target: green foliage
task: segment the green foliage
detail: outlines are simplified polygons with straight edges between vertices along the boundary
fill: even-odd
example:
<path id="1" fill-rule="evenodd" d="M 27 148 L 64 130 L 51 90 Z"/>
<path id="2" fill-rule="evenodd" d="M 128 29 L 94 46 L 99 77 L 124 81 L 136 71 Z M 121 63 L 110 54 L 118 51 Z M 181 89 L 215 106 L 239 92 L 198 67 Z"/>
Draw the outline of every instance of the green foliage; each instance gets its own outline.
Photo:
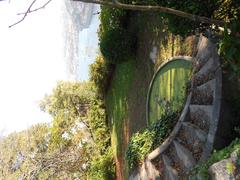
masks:
<path id="1" fill-rule="evenodd" d="M 234 19 L 231 24 L 230 27 L 230 31 L 232 32 L 229 32 L 227 27 L 225 27 L 224 35 L 223 38 L 220 43 L 220 54 L 224 59 L 224 64 L 226 68 L 230 69 L 233 78 L 234 77 L 240 77 L 240 50 L 239 52 L 240 46 L 240 26 L 239 19 Z"/>
<path id="2" fill-rule="evenodd" d="M 107 61 L 108 62 L 112 64 L 115 64 L 123 61 L 126 60 L 131 56 L 133 49 L 134 40 L 130 34 L 125 30 L 121 28 L 115 28 L 104 32 L 100 41 L 100 50 L 102 54 Z"/>
<path id="3" fill-rule="evenodd" d="M 128 148 L 126 154 L 126 160 L 128 161 L 128 165 L 130 169 L 137 166 L 144 158 L 147 154 L 151 151 L 153 142 L 152 141 L 154 137 L 155 133 L 156 132 L 153 132 L 148 129 L 147 129 L 140 132 L 138 132 L 133 135 L 129 143 Z"/>
<path id="4" fill-rule="evenodd" d="M 105 148 L 105 153 L 102 155 L 94 156 L 90 166 L 91 166 L 89 176 L 90 179 L 95 180 L 109 180 L 114 179 L 115 171 L 115 166 L 113 158 L 113 156 L 111 148 L 107 148 L 106 150 Z"/>
<path id="5" fill-rule="evenodd" d="M 209 169 L 211 165 L 221 160 L 229 158 L 232 152 L 237 151 L 239 152 L 240 150 L 240 139 L 235 139 L 229 146 L 224 148 L 224 149 L 217 151 L 215 151 L 207 161 L 200 164 L 195 167 L 190 174 L 197 174 L 204 179 L 209 179 L 208 169 Z M 229 172 L 230 172 L 232 168 L 229 165 Z"/>
<path id="6" fill-rule="evenodd" d="M 87 115 L 87 120 L 90 128 L 92 132 L 92 134 L 96 147 L 96 151 L 99 151 L 100 154 L 104 153 L 106 149 L 110 146 L 110 133 L 106 123 L 106 112 L 102 101 L 98 99 L 95 99 L 95 100 L 91 102 L 91 107 L 88 112 Z"/>
<path id="7" fill-rule="evenodd" d="M 145 129 L 141 131 L 136 133 L 132 136 L 128 145 L 127 151 L 126 154 L 126 158 L 128 162 L 129 168 L 131 169 L 137 166 L 140 162 L 144 160 L 145 156 L 153 150 L 162 143 L 167 136 L 168 136 L 175 124 L 178 116 L 178 112 L 168 111 L 167 113 L 162 115 L 162 117 L 160 117 L 160 120 L 154 123 Z"/>
<path id="8" fill-rule="evenodd" d="M 108 117 L 109 124 L 111 124 L 112 130 L 111 136 L 113 151 L 115 157 L 122 156 L 124 156 L 124 153 L 121 148 L 122 148 L 122 144 L 124 140 L 123 133 L 124 125 L 126 122 L 127 117 L 128 113 L 127 101 L 128 99 L 128 93 L 133 79 L 134 71 L 134 61 L 132 60 L 117 65 L 116 68 L 114 76 L 112 81 L 111 88 L 108 93 L 106 98 L 106 102 Z"/>
<path id="9" fill-rule="evenodd" d="M 103 57 L 99 56 L 98 56 L 93 64 L 90 65 L 90 79 L 94 84 L 96 88 L 97 92 L 97 93 L 101 98 L 104 97 L 105 94 L 108 88 L 110 79 L 111 79 L 111 75 L 113 70 L 111 69 L 113 69 L 111 65 L 107 64 Z"/>
<path id="10" fill-rule="evenodd" d="M 240 1 L 236 0 L 218 0 L 216 3 L 217 7 L 214 13 L 214 17 L 220 19 L 224 20 L 228 22 L 235 18 L 240 17 Z"/>
<path id="11" fill-rule="evenodd" d="M 82 106 L 89 104 L 92 98 L 93 99 L 95 95 L 95 91 L 93 85 L 90 83 L 85 82 L 81 83 L 75 82 L 69 82 L 59 81 L 56 86 L 53 90 L 51 94 L 52 95 L 45 96 L 43 100 L 40 102 L 40 106 L 41 110 L 47 112 L 54 117 L 55 116 L 62 111 L 66 114 L 70 114 L 74 116 L 79 115 L 79 108 Z"/>
<path id="12" fill-rule="evenodd" d="M 40 103 L 40 108 L 46 112 L 53 116 L 53 121 L 51 129 L 50 128 L 51 134 L 50 145 L 53 149 L 56 148 L 63 148 L 71 142 L 71 138 L 63 138 L 64 134 L 71 135 L 71 128 L 79 121 L 87 125 L 85 119 L 83 118 L 86 114 L 89 107 L 90 102 L 95 98 L 95 91 L 93 86 L 91 83 L 87 83 L 67 82 L 59 81 L 56 87 L 53 91 L 51 95 L 46 96 Z"/>
<path id="13" fill-rule="evenodd" d="M 99 32 L 100 50 L 104 58 L 107 62 L 108 63 L 112 64 L 116 64 L 120 62 L 125 61 L 131 56 L 134 54 L 134 47 L 136 39 L 135 37 L 136 37 L 135 33 L 131 33 L 127 31 L 128 17 L 128 11 L 126 10 L 106 7 L 102 6 L 101 8 L 101 12 L 100 17 L 101 23 Z"/>
<path id="14" fill-rule="evenodd" d="M 240 17 L 240 4 L 239 0 L 214 0 L 210 1 L 206 0 L 199 1 L 185 0 L 149 0 L 150 1 L 138 0 L 134 1 L 128 0 L 124 0 L 123 2 L 131 4 L 150 5 L 158 5 L 171 8 L 189 13 L 196 15 L 228 21 L 228 22 L 233 18 Z M 202 32 L 209 28 L 211 29 L 211 26 L 197 21 L 192 21 L 185 18 L 182 18 L 174 15 L 161 13 L 162 16 L 168 20 L 167 24 L 170 31 L 174 34 L 178 34 L 182 36 L 186 36 L 186 35 L 194 33 L 196 30 Z"/>
<path id="15" fill-rule="evenodd" d="M 110 145 L 110 133 L 106 123 L 106 112 L 101 99 L 96 98 L 95 90 L 92 84 L 86 83 L 64 82 L 60 82 L 50 95 L 46 96 L 41 103 L 41 107 L 52 115 L 53 121 L 50 128 L 46 125 L 36 125 L 25 131 L 11 134 L 6 138 L 0 140 L 0 176 L 6 179 L 16 179 L 26 174 L 28 179 L 90 179 L 114 179 L 114 173 L 115 167 L 112 152 Z M 18 157 L 21 152 L 24 156 L 24 161 L 19 162 Z M 86 109 L 80 109 L 81 105 L 87 105 Z"/>
<path id="16" fill-rule="evenodd" d="M 127 12 L 126 10 L 120 9 L 111 8 L 103 6 L 101 8 L 100 20 L 101 22 L 99 34 L 100 37 L 100 41 L 103 33 L 113 29 L 118 29 L 123 27 L 124 25 L 124 21 L 126 20 Z"/>
<path id="17" fill-rule="evenodd" d="M 5 137 L 0 140 L 0 177 L 4 179 L 15 179 L 22 174 L 24 173 L 21 172 L 26 172 L 30 171 L 34 168 L 35 168 L 32 162 L 33 160 L 29 158 L 35 154 L 45 154 L 47 150 L 47 146 L 46 133 L 47 133 L 49 129 L 47 125 L 48 124 L 37 124 L 24 131 L 12 133 Z M 21 161 L 20 155 L 23 155 L 23 159 Z"/>

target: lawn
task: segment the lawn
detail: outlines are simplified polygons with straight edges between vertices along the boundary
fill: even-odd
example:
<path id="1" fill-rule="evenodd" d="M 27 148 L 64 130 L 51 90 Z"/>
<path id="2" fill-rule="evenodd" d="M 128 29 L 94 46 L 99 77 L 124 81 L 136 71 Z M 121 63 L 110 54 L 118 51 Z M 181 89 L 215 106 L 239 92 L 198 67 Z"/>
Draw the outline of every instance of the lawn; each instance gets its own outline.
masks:
<path id="1" fill-rule="evenodd" d="M 113 149 L 114 156 L 116 157 L 116 161 L 117 169 L 120 168 L 122 171 L 124 167 L 117 167 L 124 165 L 125 148 L 127 141 L 128 135 L 127 130 L 128 132 L 128 119 L 129 121 L 128 115 L 129 117 L 128 110 L 128 96 L 129 90 L 131 86 L 135 69 L 134 64 L 135 61 L 131 60 L 128 61 L 117 65 L 115 70 L 114 77 L 113 76 L 111 87 L 107 95 L 106 101 L 108 117 L 108 120 L 111 124 L 111 141 Z M 123 174 L 120 175 L 123 176 Z"/>
<path id="2" fill-rule="evenodd" d="M 186 91 L 186 86 L 190 76 L 191 64 L 190 62 L 182 59 L 181 60 L 179 59 L 180 60 L 175 60 L 168 63 L 160 69 L 154 77 L 149 93 L 148 110 L 148 122 L 151 124 L 157 121 L 166 110 L 167 106 L 171 110 L 175 111 L 182 107 L 185 99 Z"/>

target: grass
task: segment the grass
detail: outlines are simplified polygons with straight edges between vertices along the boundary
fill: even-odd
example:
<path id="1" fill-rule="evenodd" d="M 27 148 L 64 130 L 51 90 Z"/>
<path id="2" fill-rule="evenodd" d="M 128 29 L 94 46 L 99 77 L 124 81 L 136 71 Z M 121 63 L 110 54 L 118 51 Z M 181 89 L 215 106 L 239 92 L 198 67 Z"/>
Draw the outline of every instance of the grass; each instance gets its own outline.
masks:
<path id="1" fill-rule="evenodd" d="M 133 78 L 134 72 L 134 62 L 133 60 L 129 60 L 129 61 L 121 63 L 122 64 L 117 64 L 111 86 L 106 98 L 106 102 L 108 117 L 109 122 L 111 122 L 111 141 L 113 149 L 113 153 L 115 157 L 120 158 L 124 158 L 124 154 L 125 152 L 124 147 L 125 149 L 124 144 L 126 142 L 125 135 L 124 137 L 125 132 L 128 127 L 124 127 L 128 124 L 128 97 L 129 89 L 130 89 Z"/>
<path id="2" fill-rule="evenodd" d="M 176 60 L 178 61 L 173 61 L 167 64 L 162 68 L 157 73 L 153 81 L 149 94 L 149 100 L 148 105 L 149 109 L 148 116 L 149 123 L 151 124 L 157 121 L 165 112 L 167 106 L 169 105 L 171 110 L 176 111 L 180 109 L 178 108 L 182 108 L 185 99 L 186 93 L 186 86 L 190 76 L 191 63 L 189 61 L 183 60 Z"/>

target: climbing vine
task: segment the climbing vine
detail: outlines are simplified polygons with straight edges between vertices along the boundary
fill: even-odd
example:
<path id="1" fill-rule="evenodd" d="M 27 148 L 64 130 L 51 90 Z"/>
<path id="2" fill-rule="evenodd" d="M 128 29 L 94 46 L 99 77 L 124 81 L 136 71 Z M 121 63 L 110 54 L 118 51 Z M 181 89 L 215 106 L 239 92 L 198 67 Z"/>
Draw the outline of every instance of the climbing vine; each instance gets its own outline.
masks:
<path id="1" fill-rule="evenodd" d="M 174 126 L 179 115 L 179 112 L 170 110 L 161 116 L 158 121 L 154 123 L 145 129 L 141 131 L 136 133 L 132 136 L 128 145 L 127 151 L 126 154 L 126 160 L 128 161 L 128 165 L 130 169 L 131 169 L 137 166 L 140 162 L 144 160 L 145 156 L 153 150 L 162 143 L 169 134 Z"/>
<path id="2" fill-rule="evenodd" d="M 239 52 L 240 46 L 240 26 L 239 19 L 234 19 L 231 23 L 229 27 L 225 27 L 223 38 L 220 42 L 220 49 L 219 47 L 220 54 L 224 59 L 224 67 L 231 72 L 231 77 L 235 77 L 240 78 L 240 50 Z"/>

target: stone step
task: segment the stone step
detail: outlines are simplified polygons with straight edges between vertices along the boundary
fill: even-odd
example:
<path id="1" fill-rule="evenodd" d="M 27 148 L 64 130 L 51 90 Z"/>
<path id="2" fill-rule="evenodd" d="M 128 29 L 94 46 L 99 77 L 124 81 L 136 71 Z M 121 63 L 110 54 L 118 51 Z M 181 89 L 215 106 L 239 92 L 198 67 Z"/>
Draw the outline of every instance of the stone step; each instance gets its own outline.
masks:
<path id="1" fill-rule="evenodd" d="M 216 63 L 218 62 L 213 58 L 210 58 L 199 71 L 194 75 L 193 79 L 193 83 L 194 87 L 198 86 L 214 78 L 215 74 L 215 72 L 219 66 L 220 65 Z"/>
<path id="2" fill-rule="evenodd" d="M 207 105 L 211 105 L 213 102 L 215 86 L 216 86 L 216 79 L 213 79 L 193 89 L 193 93 L 192 97 L 191 104 L 196 104 Z"/>
<path id="3" fill-rule="evenodd" d="M 199 39 L 198 48 L 197 46 L 198 51 L 196 55 L 196 56 L 194 64 L 197 69 L 200 69 L 208 60 L 209 59 L 212 57 L 217 57 L 217 53 L 216 48 L 206 37 L 202 36 Z"/>
<path id="4" fill-rule="evenodd" d="M 184 167 L 187 171 L 191 169 L 196 163 L 196 162 L 192 155 L 190 151 L 183 146 L 175 140 L 174 139 L 173 143 L 176 150 L 177 155 L 179 160 L 180 160 Z"/>
<path id="5" fill-rule="evenodd" d="M 159 172 L 151 162 L 152 161 L 150 161 L 146 159 L 142 165 L 141 167 L 140 174 L 140 179 L 145 180 L 152 179 L 156 180 L 160 179 L 160 177 Z"/>
<path id="6" fill-rule="evenodd" d="M 191 123 L 197 126 L 201 129 L 205 131 L 206 132 L 208 132 L 209 128 L 210 125 L 212 120 L 213 106 L 211 105 L 192 105 L 192 103 L 189 107 L 190 111 L 190 119 Z"/>
<path id="7" fill-rule="evenodd" d="M 191 139 L 193 139 L 193 141 L 189 143 L 193 143 L 193 144 L 197 142 L 195 141 L 199 141 L 198 140 L 202 142 L 205 142 L 207 137 L 207 133 L 202 130 L 197 126 L 191 123 L 187 122 L 183 122 L 183 124 L 182 128 L 187 136 L 189 137 L 189 141 Z"/>
<path id="8" fill-rule="evenodd" d="M 195 125 L 191 123 L 187 122 L 184 122 L 182 127 L 181 128 L 177 137 L 176 140 L 184 146 L 188 148 L 188 150 L 190 150 L 193 156 L 196 161 L 200 160 L 201 156 L 202 156 L 203 148 L 206 142 L 207 137 L 207 133 L 202 130 Z"/>
<path id="9" fill-rule="evenodd" d="M 179 178 L 178 179 L 178 174 L 176 170 L 177 169 L 174 169 L 171 165 L 171 161 L 166 155 L 162 155 L 162 157 L 164 165 L 164 174 L 166 177 L 166 179 L 171 180 L 178 180 Z"/>

